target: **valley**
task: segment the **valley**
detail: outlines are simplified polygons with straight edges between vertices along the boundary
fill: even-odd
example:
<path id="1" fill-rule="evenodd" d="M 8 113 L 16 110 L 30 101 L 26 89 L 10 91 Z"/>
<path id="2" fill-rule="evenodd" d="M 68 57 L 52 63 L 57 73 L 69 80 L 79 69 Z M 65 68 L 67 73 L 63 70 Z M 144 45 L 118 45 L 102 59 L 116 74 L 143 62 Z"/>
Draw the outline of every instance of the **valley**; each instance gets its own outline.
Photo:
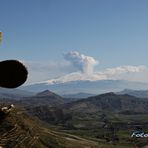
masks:
<path id="1" fill-rule="evenodd" d="M 50 147 L 57 148 L 64 147 L 75 148 L 80 147 L 113 148 L 131 148 L 136 147 L 140 148 L 147 144 L 147 138 L 141 138 L 131 137 L 132 133 L 137 130 L 141 130 L 146 133 L 148 132 L 148 99 L 144 98 L 138 98 L 130 95 L 124 94 L 121 95 L 113 93 L 109 93 L 103 94 L 81 99 L 71 100 L 67 102 L 67 97 L 66 99 L 50 91 L 46 90 L 31 96 L 24 97 L 19 100 L 12 98 L 14 99 L 0 98 L 1 106 L 7 105 L 11 103 L 15 104 L 15 109 L 11 113 L 1 124 L 0 128 L 1 136 L 0 135 L 1 141 L 0 146 L 8 147 L 7 143 L 14 147 L 22 147 L 20 146 L 29 147 Z"/>

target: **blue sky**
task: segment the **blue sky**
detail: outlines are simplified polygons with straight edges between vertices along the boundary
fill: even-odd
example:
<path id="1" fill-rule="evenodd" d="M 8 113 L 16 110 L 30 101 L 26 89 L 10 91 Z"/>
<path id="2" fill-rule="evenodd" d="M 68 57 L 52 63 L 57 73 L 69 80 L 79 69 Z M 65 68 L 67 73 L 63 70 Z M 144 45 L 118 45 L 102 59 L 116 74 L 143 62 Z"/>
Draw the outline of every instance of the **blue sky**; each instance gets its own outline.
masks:
<path id="1" fill-rule="evenodd" d="M 63 64 L 61 69 L 57 66 L 59 63 L 64 62 L 68 64 L 64 61 L 63 54 L 72 51 L 76 51 L 82 54 L 93 57 L 101 63 L 95 69 L 102 70 L 109 68 L 118 67 L 124 65 L 143 65 L 148 66 L 148 41 L 147 43 L 148 35 L 148 8 L 147 10 L 148 0 L 73 0 L 12 0 L 14 1 L 6 0 L 0 0 L 0 29 L 3 33 L 3 40 L 0 48 L 1 52 L 0 56 L 1 60 L 8 59 L 18 59 L 30 64 L 37 66 L 39 62 L 41 66 L 38 68 L 30 68 L 30 73 L 29 82 L 34 82 L 40 79 L 41 80 L 49 79 L 73 71 L 71 67 L 63 69 Z M 48 62 L 52 68 L 48 70 Z"/>

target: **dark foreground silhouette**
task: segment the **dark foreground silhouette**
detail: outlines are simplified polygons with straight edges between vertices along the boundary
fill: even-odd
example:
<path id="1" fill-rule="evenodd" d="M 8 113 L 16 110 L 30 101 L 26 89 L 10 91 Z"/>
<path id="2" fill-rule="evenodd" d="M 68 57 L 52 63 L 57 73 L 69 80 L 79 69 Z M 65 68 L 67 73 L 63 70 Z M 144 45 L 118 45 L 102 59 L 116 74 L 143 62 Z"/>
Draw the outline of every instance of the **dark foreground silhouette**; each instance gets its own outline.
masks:
<path id="1" fill-rule="evenodd" d="M 20 62 L 16 60 L 8 60 L 4 61 L 1 61 L 0 64 L 0 87 L 11 88 L 15 88 L 21 85 L 26 81 L 28 73 L 27 68 Z"/>

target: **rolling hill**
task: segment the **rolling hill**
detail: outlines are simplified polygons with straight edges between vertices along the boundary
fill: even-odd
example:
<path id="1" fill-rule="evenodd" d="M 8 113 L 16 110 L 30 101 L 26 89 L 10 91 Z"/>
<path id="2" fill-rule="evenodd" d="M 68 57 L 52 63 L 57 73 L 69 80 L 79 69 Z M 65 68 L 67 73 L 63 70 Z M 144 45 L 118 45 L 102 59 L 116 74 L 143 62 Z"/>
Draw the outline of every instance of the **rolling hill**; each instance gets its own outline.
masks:
<path id="1" fill-rule="evenodd" d="M 84 93 L 80 92 L 81 93 L 71 94 L 67 94 L 62 96 L 62 97 L 67 98 L 72 98 L 76 100 L 77 99 L 86 98 L 91 96 L 95 96 L 95 94 Z"/>
<path id="2" fill-rule="evenodd" d="M 26 108 L 31 115 L 35 116 L 53 126 L 57 129 L 68 133 L 75 134 L 84 138 L 88 138 L 104 142 L 104 145 L 109 143 L 113 143 L 114 147 L 120 148 L 121 147 L 125 148 L 130 148 L 136 145 L 142 145 L 146 143 L 146 139 L 140 138 L 136 142 L 134 138 L 131 138 L 131 133 L 139 127 L 143 129 L 145 133 L 148 132 L 148 109 L 147 111 L 148 105 L 148 99 L 138 98 L 128 95 L 118 95 L 114 93 L 107 93 L 72 102 L 68 103 L 59 105 L 61 106 L 51 107 L 47 106 L 49 105 L 39 106 L 35 106 L 31 108 Z"/>
<path id="3" fill-rule="evenodd" d="M 148 99 L 136 98 L 136 97 L 125 94 L 126 95 L 115 95 L 117 94 L 110 92 L 112 93 L 108 93 L 95 96 L 80 100 L 67 104 L 64 107 L 64 109 L 68 109 L 70 111 L 74 110 L 78 112 L 86 112 L 84 113 L 88 112 L 86 111 L 94 113 L 99 111 L 112 112 L 116 112 L 129 110 L 133 111 L 142 112 L 148 112 L 147 110 L 148 104 Z"/>
<path id="4" fill-rule="evenodd" d="M 63 104 L 65 102 L 63 98 L 60 96 L 48 90 L 46 90 L 41 92 L 40 92 L 35 95 L 29 97 L 25 97 L 25 98 L 19 100 L 18 103 L 24 106 L 36 106 L 47 105 L 51 107 L 53 106 L 57 106 Z"/>
<path id="5" fill-rule="evenodd" d="M 7 147 L 41 147 L 62 148 L 66 147 L 71 148 L 83 147 L 110 148 L 131 148 L 136 147 L 140 148 L 145 145 L 147 145 L 147 140 L 144 138 L 139 139 L 131 138 L 131 133 L 138 128 L 143 129 L 144 132 L 148 133 L 148 99 L 144 98 L 138 98 L 133 96 L 127 95 L 118 95 L 114 93 L 108 93 L 90 97 L 81 99 L 73 102 L 66 103 L 63 98 L 56 94 L 48 90 L 38 93 L 31 97 L 24 98 L 23 100 L 19 101 L 9 99 L 1 100 L 1 106 L 5 104 L 10 104 L 12 101 L 15 105 L 14 109 L 0 124 L 0 146 Z"/>
<path id="6" fill-rule="evenodd" d="M 91 117 L 99 119 L 100 118 L 99 116 L 103 114 L 115 116 L 121 115 L 138 114 L 148 114 L 148 109 L 147 111 L 148 103 L 148 99 L 137 98 L 129 95 L 117 95 L 114 93 L 107 93 L 100 95 L 91 97 L 68 103 L 64 103 L 56 106 L 50 106 L 50 104 L 38 105 L 37 105 L 33 107 L 28 107 L 29 112 L 43 120 L 51 122 L 59 122 L 59 123 L 63 122 L 67 122 L 67 121 L 72 119 L 73 121 L 73 117 L 79 116 L 84 118 L 86 117 L 91 118 Z"/>

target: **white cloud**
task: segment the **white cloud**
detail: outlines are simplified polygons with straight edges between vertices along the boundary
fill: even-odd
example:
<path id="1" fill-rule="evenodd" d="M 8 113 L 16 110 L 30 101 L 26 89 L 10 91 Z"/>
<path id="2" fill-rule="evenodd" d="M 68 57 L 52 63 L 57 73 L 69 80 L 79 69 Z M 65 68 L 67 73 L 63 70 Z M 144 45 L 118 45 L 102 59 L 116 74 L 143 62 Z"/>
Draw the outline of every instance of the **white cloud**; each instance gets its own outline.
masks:
<path id="1" fill-rule="evenodd" d="M 94 66 L 98 64 L 99 62 L 95 59 L 93 57 L 84 55 L 75 51 L 73 52 L 69 52 L 66 54 L 64 54 L 64 58 L 68 61 L 60 61 L 32 62 L 23 62 L 27 67 L 29 71 L 29 77 L 27 82 L 30 83 L 42 82 L 46 82 L 50 84 L 57 83 L 61 83 L 79 80 L 87 80 L 91 81 L 102 80 L 113 79 L 115 80 L 120 79 L 137 81 L 138 80 L 144 80 L 147 76 L 148 71 L 147 67 L 142 65 L 136 66 L 129 65 L 121 66 L 113 68 L 108 68 L 104 70 L 98 71 L 94 71 Z M 44 81 L 47 80 L 49 81 Z"/>
<path id="2" fill-rule="evenodd" d="M 137 73 L 145 70 L 146 68 L 147 67 L 142 65 L 140 66 L 122 66 L 114 68 L 109 68 L 104 71 L 103 74 L 107 76 L 108 77 L 110 77 L 122 74 L 129 73 Z"/>
<path id="3" fill-rule="evenodd" d="M 72 52 L 69 52 L 65 54 L 64 53 L 64 58 L 69 61 L 72 65 L 82 72 L 85 73 L 90 74 L 88 73 L 93 73 L 93 69 L 96 64 L 98 64 L 98 61 L 93 58 L 94 57 L 83 55 L 85 54 L 79 54 L 81 53 L 74 51 L 70 51 Z"/>
<path id="4" fill-rule="evenodd" d="M 62 83 L 67 82 L 79 80 L 86 80 L 93 81 L 100 80 L 115 79 L 113 80 L 117 79 L 121 79 L 121 75 L 122 76 L 125 74 L 138 73 L 143 71 L 147 68 L 144 66 L 121 66 L 119 67 L 118 67 L 107 69 L 103 71 L 94 72 L 90 74 L 86 73 L 78 72 L 71 73 L 64 76 L 60 77 L 56 79 L 53 79 L 46 81 L 48 84 L 58 83 Z"/>

